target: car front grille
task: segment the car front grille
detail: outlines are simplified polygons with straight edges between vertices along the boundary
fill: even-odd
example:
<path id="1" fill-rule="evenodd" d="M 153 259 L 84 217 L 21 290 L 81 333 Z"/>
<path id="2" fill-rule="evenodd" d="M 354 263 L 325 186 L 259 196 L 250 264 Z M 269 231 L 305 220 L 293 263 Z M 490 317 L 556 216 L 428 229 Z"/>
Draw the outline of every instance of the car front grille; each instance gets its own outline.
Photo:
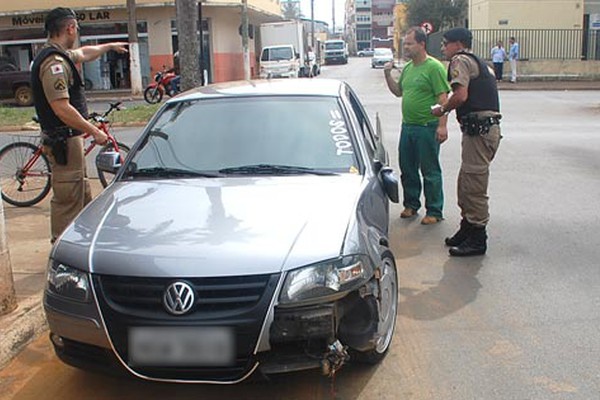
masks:
<path id="1" fill-rule="evenodd" d="M 211 317 L 221 313 L 232 314 L 255 306 L 263 294 L 269 282 L 271 275 L 258 275 L 254 276 L 207 278 L 196 278 L 182 279 L 192 285 L 196 295 L 196 302 L 194 306 L 196 317 Z M 166 315 L 166 311 L 163 305 L 163 295 L 168 285 L 178 279 L 107 276 L 98 276 L 97 280 L 107 302 L 117 309 L 129 314 L 148 317 Z"/>
<path id="2" fill-rule="evenodd" d="M 264 320 L 281 274 L 209 278 L 149 278 L 94 275 L 92 279 L 98 302 L 108 333 L 115 349 L 123 361 L 129 364 L 128 340 L 131 327 L 227 327 L 233 331 L 236 351 L 234 364 L 228 367 L 167 367 L 158 365 L 150 367 L 128 366 L 134 371 L 144 376 L 159 379 L 193 381 L 214 381 L 231 382 L 242 378 L 254 365 L 254 352 Z M 190 313 L 178 316 L 167 313 L 162 303 L 162 298 L 166 287 L 176 280 L 183 280 L 192 285 L 199 299 Z"/>

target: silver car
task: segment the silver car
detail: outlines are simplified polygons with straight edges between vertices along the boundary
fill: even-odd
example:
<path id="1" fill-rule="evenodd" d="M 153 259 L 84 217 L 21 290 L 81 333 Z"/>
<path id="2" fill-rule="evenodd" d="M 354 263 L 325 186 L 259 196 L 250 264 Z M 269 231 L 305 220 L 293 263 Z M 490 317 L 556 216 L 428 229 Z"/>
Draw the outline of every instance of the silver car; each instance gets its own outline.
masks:
<path id="1" fill-rule="evenodd" d="M 383 67 L 387 63 L 393 61 L 393 53 L 391 49 L 387 48 L 375 48 L 374 51 L 373 57 L 371 61 L 371 67 L 374 68 L 379 67 Z"/>
<path id="2" fill-rule="evenodd" d="M 375 132 L 357 96 L 345 82 L 317 79 L 237 82 L 202 87 L 167 101 L 152 119 L 122 165 L 117 154 L 103 153 L 97 161 L 103 170 L 118 172 L 114 181 L 73 222 L 55 244 L 50 255 L 44 305 L 56 354 L 66 363 L 81 368 L 129 374 L 148 380 L 207 383 L 237 383 L 256 373 L 271 374 L 319 367 L 330 376 L 347 361 L 378 363 L 390 348 L 396 318 L 398 278 L 388 239 L 389 200 L 398 202 L 398 181 L 388 163 L 380 132 Z"/>

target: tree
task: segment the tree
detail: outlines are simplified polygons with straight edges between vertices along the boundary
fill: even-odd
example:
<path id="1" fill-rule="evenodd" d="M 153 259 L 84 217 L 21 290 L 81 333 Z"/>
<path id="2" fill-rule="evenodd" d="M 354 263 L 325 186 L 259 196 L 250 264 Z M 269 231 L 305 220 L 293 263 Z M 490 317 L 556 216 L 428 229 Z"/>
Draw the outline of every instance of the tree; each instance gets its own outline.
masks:
<path id="1" fill-rule="evenodd" d="M 12 268 L 5 232 L 5 222 L 3 205 L 0 201 L 0 316 L 9 313 L 17 307 L 16 297 L 12 272 Z"/>
<path id="2" fill-rule="evenodd" d="M 287 19 L 300 19 L 302 15 L 301 16 L 300 4 L 299 6 L 299 1 L 295 0 L 289 0 L 286 2 L 282 2 L 282 10 L 283 16 Z"/>
<path id="3" fill-rule="evenodd" d="M 442 31 L 453 27 L 462 25 L 467 14 L 468 4 L 468 0 L 409 0 L 407 10 L 407 20 L 409 26 L 417 26 L 426 21 L 432 23 L 435 31 Z"/>
<path id="4" fill-rule="evenodd" d="M 180 87 L 182 91 L 191 89 L 200 85 L 201 81 L 201 77 L 199 57 L 199 31 L 200 27 L 199 22 L 199 13 L 198 0 L 176 0 L 176 12 L 179 50 L 179 60 L 181 79 Z"/>

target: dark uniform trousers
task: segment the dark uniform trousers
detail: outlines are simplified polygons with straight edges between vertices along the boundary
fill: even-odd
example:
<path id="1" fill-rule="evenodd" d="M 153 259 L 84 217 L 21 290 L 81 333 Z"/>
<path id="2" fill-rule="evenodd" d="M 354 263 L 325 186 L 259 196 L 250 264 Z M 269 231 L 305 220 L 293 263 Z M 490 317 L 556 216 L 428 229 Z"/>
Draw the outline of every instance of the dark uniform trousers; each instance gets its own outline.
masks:
<path id="1" fill-rule="evenodd" d="M 498 149 L 501 136 L 500 125 L 496 124 L 491 126 L 488 134 L 471 136 L 463 133 L 462 140 L 462 161 L 457 184 L 457 196 L 462 218 L 475 225 L 486 226 L 489 220 L 488 190 L 489 176 L 489 167 Z M 497 115 L 499 113 L 483 111 L 477 113 L 483 117 Z"/>
<path id="2" fill-rule="evenodd" d="M 51 200 L 51 233 L 53 242 L 57 238 L 74 219 L 78 214 L 92 199 L 91 192 L 91 188 L 87 178 L 84 151 L 84 146 L 83 135 L 72 137 L 67 139 L 68 152 L 67 153 L 67 165 L 59 165 L 54 158 L 50 147 L 44 145 L 44 152 L 49 158 L 52 172 L 51 181 L 53 192 L 53 196 Z"/>

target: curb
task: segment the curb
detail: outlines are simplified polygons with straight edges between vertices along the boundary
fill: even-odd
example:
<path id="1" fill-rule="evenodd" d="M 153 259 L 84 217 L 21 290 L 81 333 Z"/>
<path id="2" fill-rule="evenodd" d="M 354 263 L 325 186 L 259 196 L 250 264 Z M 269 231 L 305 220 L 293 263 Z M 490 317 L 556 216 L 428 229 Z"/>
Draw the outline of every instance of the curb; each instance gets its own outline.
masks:
<path id="1" fill-rule="evenodd" d="M 18 302 L 18 309 L 7 315 L 2 327 L 0 327 L 0 369 L 4 368 L 18 353 L 38 336 L 38 335 L 47 330 L 48 326 L 43 308 L 42 292 Z"/>

